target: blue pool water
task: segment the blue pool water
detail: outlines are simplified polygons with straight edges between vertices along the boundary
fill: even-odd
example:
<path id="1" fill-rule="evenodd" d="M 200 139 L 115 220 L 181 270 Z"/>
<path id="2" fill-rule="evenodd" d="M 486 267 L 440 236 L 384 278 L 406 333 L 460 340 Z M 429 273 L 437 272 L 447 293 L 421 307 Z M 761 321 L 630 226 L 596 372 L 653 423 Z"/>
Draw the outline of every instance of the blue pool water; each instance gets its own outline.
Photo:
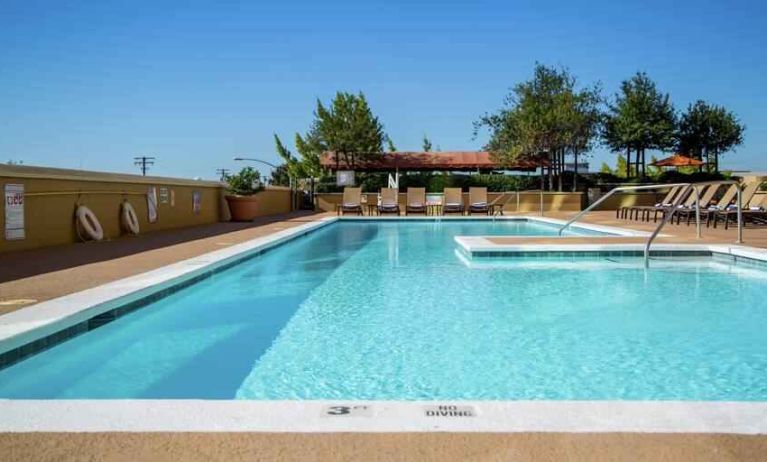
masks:
<path id="1" fill-rule="evenodd" d="M 518 259 L 467 266 L 455 251 L 454 235 L 522 234 L 553 235 L 555 227 L 525 222 L 346 222 L 333 224 L 222 272 L 94 330 L 0 371 L 0 398 L 385 399 L 484 399 L 767 400 L 767 305 L 764 301 L 767 271 L 723 264 L 704 258 L 656 262 L 645 272 L 639 259 L 598 258 L 573 261 Z"/>

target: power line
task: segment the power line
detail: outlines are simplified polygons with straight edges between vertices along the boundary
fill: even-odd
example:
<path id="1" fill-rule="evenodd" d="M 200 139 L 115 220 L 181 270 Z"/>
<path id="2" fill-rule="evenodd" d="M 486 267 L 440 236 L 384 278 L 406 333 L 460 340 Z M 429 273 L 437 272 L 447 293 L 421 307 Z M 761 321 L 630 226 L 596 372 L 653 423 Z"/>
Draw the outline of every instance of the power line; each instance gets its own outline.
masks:
<path id="1" fill-rule="evenodd" d="M 230 171 L 230 169 L 222 168 L 218 168 L 220 169 L 216 169 L 216 173 L 219 175 L 220 179 L 220 181 L 225 181 Z"/>
<path id="2" fill-rule="evenodd" d="M 145 176 L 149 166 L 153 165 L 156 157 L 139 156 L 141 157 L 134 157 L 134 165 L 139 166 L 141 169 L 143 177 Z"/>

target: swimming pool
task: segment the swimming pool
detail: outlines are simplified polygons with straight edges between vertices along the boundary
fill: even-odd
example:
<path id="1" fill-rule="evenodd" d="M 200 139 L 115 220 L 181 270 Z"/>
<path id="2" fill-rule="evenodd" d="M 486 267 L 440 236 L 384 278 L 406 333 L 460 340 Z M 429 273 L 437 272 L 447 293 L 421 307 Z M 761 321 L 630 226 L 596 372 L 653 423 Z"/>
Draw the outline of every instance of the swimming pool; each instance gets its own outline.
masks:
<path id="1" fill-rule="evenodd" d="M 454 221 L 355 221 L 335 223 L 212 276 L 145 307 L 0 371 L 0 398 L 166 398 L 236 399 L 516 400 L 764 400 L 767 396 L 767 345 L 763 333 L 767 312 L 763 299 L 766 277 L 763 270 L 738 268 L 707 258 L 661 261 L 644 271 L 640 259 L 603 257 L 560 263 L 523 258 L 490 268 L 470 268 L 456 255 L 453 237 L 459 235 L 554 235 L 556 227 L 523 221 L 476 222 Z"/>

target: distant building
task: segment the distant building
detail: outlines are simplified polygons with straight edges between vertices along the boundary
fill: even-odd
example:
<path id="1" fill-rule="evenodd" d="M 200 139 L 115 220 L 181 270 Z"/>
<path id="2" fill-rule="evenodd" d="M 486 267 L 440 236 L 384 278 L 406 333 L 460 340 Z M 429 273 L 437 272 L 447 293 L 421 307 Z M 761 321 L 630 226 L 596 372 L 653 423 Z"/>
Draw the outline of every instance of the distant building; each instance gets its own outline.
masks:
<path id="1" fill-rule="evenodd" d="M 584 174 L 591 173 L 589 170 L 589 163 L 587 162 L 580 162 L 576 165 L 578 165 L 578 173 L 580 174 Z M 567 163 L 566 161 L 564 170 L 567 171 L 574 172 L 575 170 L 575 163 Z"/>

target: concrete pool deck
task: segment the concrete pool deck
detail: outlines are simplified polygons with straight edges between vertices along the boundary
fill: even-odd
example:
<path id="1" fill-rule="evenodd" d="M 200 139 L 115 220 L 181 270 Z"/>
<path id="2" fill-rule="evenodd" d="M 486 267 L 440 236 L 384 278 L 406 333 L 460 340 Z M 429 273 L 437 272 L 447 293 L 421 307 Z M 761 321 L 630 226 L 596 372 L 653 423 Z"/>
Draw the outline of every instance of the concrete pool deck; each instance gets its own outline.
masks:
<path id="1" fill-rule="evenodd" d="M 755 460 L 767 451 L 767 437 L 744 435 L 636 433 L 387 433 L 368 434 L 348 433 L 128 433 L 95 432 L 58 434 L 44 433 L 16 433 L 0 435 L 0 450 L 12 455 L 12 459 L 68 459 L 83 458 L 125 460 L 147 459 L 162 460 L 195 459 L 279 459 L 302 460 L 352 459 L 379 460 L 508 460 L 512 458 L 544 460 L 550 459 L 669 460 Z M 219 224 L 206 229 L 189 229 L 189 240 L 157 233 L 140 238 L 92 245 L 80 245 L 0 256 L 0 301 L 8 298 L 46 300 L 168 265 L 178 261 L 303 224 L 329 215 L 295 216 L 249 224 Z M 651 225 L 615 220 L 613 212 L 598 212 L 584 222 L 642 230 L 653 229 Z M 676 243 L 700 243 L 694 236 L 694 227 L 669 225 L 663 232 Z M 706 243 L 733 243 L 735 230 L 703 229 Z M 743 236 L 746 245 L 767 247 L 767 228 L 748 228 Z M 3 305 L 9 311 L 20 308 L 23 304 Z M 567 218 L 548 213 L 548 218 Z"/>

